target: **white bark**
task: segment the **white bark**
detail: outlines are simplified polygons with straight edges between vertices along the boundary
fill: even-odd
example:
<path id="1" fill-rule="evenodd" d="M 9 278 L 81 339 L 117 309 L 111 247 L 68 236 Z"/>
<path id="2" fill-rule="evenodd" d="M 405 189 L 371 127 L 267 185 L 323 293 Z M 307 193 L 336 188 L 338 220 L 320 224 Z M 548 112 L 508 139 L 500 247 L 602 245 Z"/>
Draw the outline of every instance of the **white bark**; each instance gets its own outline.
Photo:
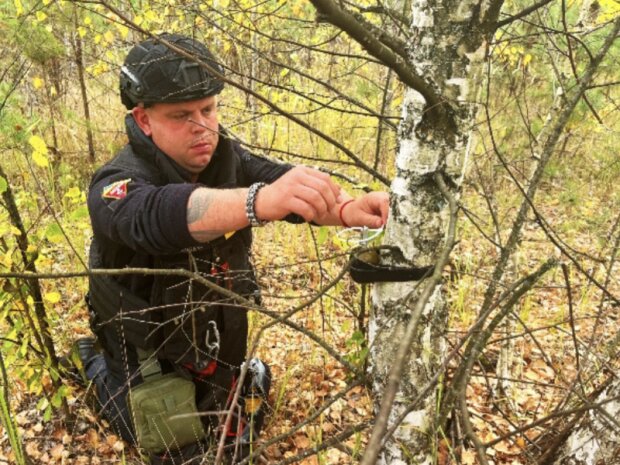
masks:
<path id="1" fill-rule="evenodd" d="M 617 378 L 595 401 L 595 403 L 606 403 L 599 408 L 605 411 L 607 415 L 596 409 L 589 411 L 584 417 L 577 428 L 572 432 L 558 455 L 554 465 L 598 465 L 602 464 L 611 465 L 620 463 L 620 429 L 617 422 L 620 417 L 620 382 Z"/>
<path id="2" fill-rule="evenodd" d="M 410 88 L 405 94 L 396 163 L 397 173 L 391 187 L 392 197 L 390 218 L 386 229 L 385 244 L 399 247 L 405 260 L 420 266 L 433 264 L 444 243 L 448 218 L 448 205 L 431 177 L 440 171 L 451 180 L 455 195 L 462 178 L 470 145 L 470 132 L 475 114 L 474 101 L 480 60 L 484 55 L 482 37 L 477 42 L 468 25 L 478 1 L 461 2 L 456 10 L 445 2 L 414 0 L 411 33 L 415 39 L 411 45 L 411 61 L 417 73 L 425 77 L 439 95 L 450 100 L 454 116 L 454 132 L 428 125 L 428 110 L 422 97 Z M 378 403 L 411 311 L 405 303 L 406 299 L 420 291 L 416 283 L 386 283 L 375 287 L 373 295 L 374 313 L 369 326 L 371 371 Z M 408 407 L 410 402 L 436 373 L 444 351 L 444 337 L 447 324 L 447 310 L 440 288 L 436 288 L 424 311 L 418 333 L 410 350 L 411 355 L 406 366 L 390 418 L 391 423 Z M 386 443 L 378 464 L 432 464 L 435 450 L 434 424 L 437 399 L 432 394 L 407 415 L 393 438 Z"/>

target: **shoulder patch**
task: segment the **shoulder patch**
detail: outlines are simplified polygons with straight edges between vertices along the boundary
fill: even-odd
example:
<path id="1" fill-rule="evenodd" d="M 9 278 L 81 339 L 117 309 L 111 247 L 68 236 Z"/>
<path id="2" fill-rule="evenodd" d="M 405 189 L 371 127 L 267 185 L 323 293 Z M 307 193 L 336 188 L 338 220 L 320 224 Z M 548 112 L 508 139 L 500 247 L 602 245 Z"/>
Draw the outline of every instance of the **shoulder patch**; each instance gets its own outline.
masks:
<path id="1" fill-rule="evenodd" d="M 119 200 L 124 198 L 127 194 L 127 186 L 131 179 L 127 179 L 118 181 L 103 188 L 102 198 L 115 199 Z"/>

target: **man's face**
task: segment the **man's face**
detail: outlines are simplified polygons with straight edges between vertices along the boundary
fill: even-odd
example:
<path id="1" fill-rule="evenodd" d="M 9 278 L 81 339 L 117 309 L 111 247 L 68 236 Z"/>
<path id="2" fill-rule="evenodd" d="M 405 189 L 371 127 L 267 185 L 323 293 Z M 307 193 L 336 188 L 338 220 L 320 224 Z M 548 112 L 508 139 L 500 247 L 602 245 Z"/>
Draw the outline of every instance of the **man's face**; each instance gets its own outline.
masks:
<path id="1" fill-rule="evenodd" d="M 202 99 L 176 103 L 157 103 L 147 108 L 137 107 L 132 110 L 133 116 L 139 126 L 146 135 L 151 137 L 153 141 L 160 149 L 181 166 L 193 174 L 197 174 L 204 170 L 211 160 L 219 139 L 218 132 L 217 101 L 215 96 L 210 96 Z"/>

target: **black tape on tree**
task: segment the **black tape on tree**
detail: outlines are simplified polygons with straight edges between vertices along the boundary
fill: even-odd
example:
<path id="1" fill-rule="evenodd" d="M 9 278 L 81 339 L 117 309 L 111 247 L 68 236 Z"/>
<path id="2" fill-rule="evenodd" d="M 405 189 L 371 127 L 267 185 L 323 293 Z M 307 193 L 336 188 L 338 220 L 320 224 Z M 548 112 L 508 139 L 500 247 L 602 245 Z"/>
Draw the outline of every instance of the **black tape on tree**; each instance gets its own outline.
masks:
<path id="1" fill-rule="evenodd" d="M 377 264 L 372 264 L 357 257 L 353 257 L 350 264 L 349 273 L 351 277 L 355 282 L 363 284 L 382 282 L 395 282 L 418 281 L 425 277 L 430 276 L 434 270 L 434 266 L 418 267 L 410 267 L 392 266 Z"/>

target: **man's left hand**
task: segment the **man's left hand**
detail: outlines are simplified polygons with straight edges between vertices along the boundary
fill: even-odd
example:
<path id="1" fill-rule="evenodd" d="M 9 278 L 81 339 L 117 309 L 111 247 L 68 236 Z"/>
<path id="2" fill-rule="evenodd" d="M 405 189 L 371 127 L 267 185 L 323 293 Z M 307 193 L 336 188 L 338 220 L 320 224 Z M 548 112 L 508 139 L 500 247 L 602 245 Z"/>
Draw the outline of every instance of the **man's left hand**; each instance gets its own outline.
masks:
<path id="1" fill-rule="evenodd" d="M 385 224 L 387 220 L 389 209 L 389 196 L 387 192 L 371 192 L 348 203 L 341 211 L 340 219 L 349 227 L 358 226 L 365 226 L 369 228 L 379 228 Z"/>

